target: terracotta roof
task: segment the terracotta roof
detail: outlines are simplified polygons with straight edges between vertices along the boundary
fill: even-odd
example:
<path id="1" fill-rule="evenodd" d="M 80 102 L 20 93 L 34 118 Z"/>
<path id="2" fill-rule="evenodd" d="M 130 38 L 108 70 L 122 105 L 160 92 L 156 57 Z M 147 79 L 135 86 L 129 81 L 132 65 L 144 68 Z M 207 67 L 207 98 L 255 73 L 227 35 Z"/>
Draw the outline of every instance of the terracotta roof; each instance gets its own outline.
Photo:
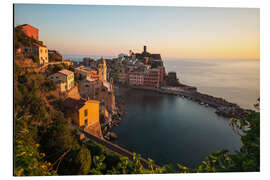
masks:
<path id="1" fill-rule="evenodd" d="M 57 72 L 63 74 L 67 76 L 73 74 L 73 72 L 66 69 L 62 69 L 64 70 L 59 70 L 61 71 Z"/>
<path id="2" fill-rule="evenodd" d="M 45 45 L 41 45 L 36 43 L 33 43 L 34 46 L 41 47 L 47 47 Z"/>
<path id="3" fill-rule="evenodd" d="M 79 99 L 75 99 L 68 97 L 70 98 L 65 99 L 62 104 L 64 108 L 65 107 L 67 109 L 73 111 L 71 110 L 75 111 L 73 110 L 78 110 L 84 106 L 86 102 L 97 103 L 99 104 L 101 102 L 94 100 L 89 100 L 81 99 L 77 100 Z"/>
<path id="4" fill-rule="evenodd" d="M 76 100 L 78 99 L 68 98 L 63 101 L 63 106 L 68 109 L 73 110 L 77 110 L 84 106 L 86 101 L 82 99 Z"/>
<path id="5" fill-rule="evenodd" d="M 31 27 L 38 30 L 39 29 L 35 27 L 28 24 L 23 24 L 18 26 L 19 27 L 30 26 Z"/>

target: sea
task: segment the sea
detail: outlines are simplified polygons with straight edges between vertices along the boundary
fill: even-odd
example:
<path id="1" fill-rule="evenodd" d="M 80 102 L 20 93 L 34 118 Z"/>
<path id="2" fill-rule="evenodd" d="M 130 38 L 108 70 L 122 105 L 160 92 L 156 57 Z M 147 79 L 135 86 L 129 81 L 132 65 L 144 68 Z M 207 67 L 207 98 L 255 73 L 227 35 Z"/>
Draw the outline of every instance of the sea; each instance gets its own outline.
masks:
<path id="1" fill-rule="evenodd" d="M 199 92 L 209 94 L 214 96 L 223 98 L 230 102 L 236 103 L 242 108 L 255 110 L 254 105 L 257 101 L 260 96 L 260 60 L 256 59 L 163 59 L 164 65 L 167 72 L 173 71 L 177 73 L 178 78 L 181 83 L 197 87 Z M 82 61 L 83 57 L 90 57 L 96 59 L 100 58 L 102 56 L 94 55 L 64 55 L 64 58 L 79 62 Z M 104 56 L 104 58 L 114 58 L 117 56 Z"/>
<path id="2" fill-rule="evenodd" d="M 241 148 L 241 137 L 230 126 L 228 118 L 221 117 L 216 114 L 214 108 L 204 106 L 187 99 L 181 97 L 156 93 L 154 92 L 131 89 L 125 92 L 127 112 L 123 117 L 119 126 L 113 127 L 112 131 L 116 133 L 118 137 L 113 142 L 127 149 L 132 152 L 136 152 L 146 158 L 150 158 L 160 165 L 170 164 L 177 169 L 177 163 L 192 168 L 197 168 L 206 157 L 206 156 L 218 150 L 226 149 L 233 153 Z M 185 59 L 163 59 L 166 71 L 175 71 L 181 83 L 197 87 L 200 92 L 223 98 L 230 102 L 236 103 L 241 107 L 254 110 L 253 105 L 260 96 L 260 60 L 213 60 Z M 82 57 L 73 57 L 73 60 L 81 61 Z"/>
<path id="3" fill-rule="evenodd" d="M 260 60 L 256 59 L 224 59 L 226 60 L 218 59 L 209 59 L 211 60 L 203 59 L 169 59 L 164 61 L 165 67 L 167 72 L 172 71 L 176 72 L 181 83 L 186 84 L 197 87 L 199 92 L 200 92 L 223 98 L 230 102 L 237 103 L 241 107 L 247 109 L 254 109 L 254 105 L 257 101 L 260 96 Z"/>

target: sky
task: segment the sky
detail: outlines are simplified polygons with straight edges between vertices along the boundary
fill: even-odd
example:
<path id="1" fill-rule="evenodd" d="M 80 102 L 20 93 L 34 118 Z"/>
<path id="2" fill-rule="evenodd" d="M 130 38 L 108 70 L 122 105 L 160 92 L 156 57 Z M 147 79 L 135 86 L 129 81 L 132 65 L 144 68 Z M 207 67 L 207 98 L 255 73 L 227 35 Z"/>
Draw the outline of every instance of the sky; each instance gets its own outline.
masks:
<path id="1" fill-rule="evenodd" d="M 148 52 L 153 53 L 160 53 L 163 58 L 187 58 L 210 59 L 260 59 L 260 10 L 257 8 L 226 8 L 172 7 L 134 6 L 105 6 L 83 5 L 57 5 L 35 4 L 15 4 L 14 9 L 14 26 L 25 24 L 29 24 L 39 29 L 39 39 L 50 49 L 55 49 L 64 55 L 79 55 L 116 56 L 121 53 L 128 53 L 130 49 L 134 52 L 142 52 L 143 45 L 147 45 Z"/>

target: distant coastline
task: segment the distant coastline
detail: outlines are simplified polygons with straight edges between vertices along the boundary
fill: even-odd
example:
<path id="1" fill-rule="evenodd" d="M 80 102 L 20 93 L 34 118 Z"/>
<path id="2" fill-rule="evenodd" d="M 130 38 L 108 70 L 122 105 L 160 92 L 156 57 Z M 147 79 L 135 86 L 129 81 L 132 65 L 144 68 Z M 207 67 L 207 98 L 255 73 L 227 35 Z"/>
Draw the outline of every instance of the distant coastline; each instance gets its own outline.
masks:
<path id="1" fill-rule="evenodd" d="M 259 73 L 259 69 L 260 59 L 225 59 L 227 60 L 219 59 L 217 62 L 213 59 L 206 60 L 205 58 L 202 62 L 201 59 L 194 59 L 174 58 L 166 59 L 168 58 L 163 58 L 165 68 L 167 72 L 172 71 L 176 71 L 181 83 L 186 84 L 197 87 L 199 92 L 209 94 L 217 97 L 221 97 L 225 99 L 230 102 L 236 103 L 242 108 L 255 110 L 253 105 L 256 101 L 256 100 L 260 95 Z M 241 77 L 236 77 L 236 79 L 231 79 L 230 83 L 234 82 L 234 85 L 229 85 L 228 83 L 224 83 L 224 85 L 220 85 L 221 82 L 217 81 L 219 76 L 230 75 L 227 73 L 240 73 Z M 63 57 L 70 60 L 78 62 L 82 61 L 83 57 L 99 58 L 102 56 L 88 55 L 64 55 Z M 213 75 L 209 74 L 200 76 L 199 67 L 210 73 L 213 69 L 214 65 L 216 67 L 218 66 L 226 69 L 222 72 L 217 68 L 215 72 L 215 79 L 213 79 Z M 241 69 L 236 67 L 239 63 L 244 65 L 248 67 L 247 69 Z M 104 58 L 110 59 L 116 56 L 104 56 Z M 241 82 L 246 81 L 246 77 L 250 78 L 245 84 L 241 84 Z M 230 62 L 234 62 L 234 64 L 229 64 Z"/>

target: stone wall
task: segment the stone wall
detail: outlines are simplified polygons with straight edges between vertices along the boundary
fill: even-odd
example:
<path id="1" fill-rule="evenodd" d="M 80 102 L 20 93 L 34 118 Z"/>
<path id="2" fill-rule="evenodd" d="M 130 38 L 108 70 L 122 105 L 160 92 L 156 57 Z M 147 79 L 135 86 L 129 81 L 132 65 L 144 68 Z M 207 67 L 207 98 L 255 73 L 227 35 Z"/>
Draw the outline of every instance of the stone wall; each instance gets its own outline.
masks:
<path id="1" fill-rule="evenodd" d="M 90 133 L 90 134 L 103 139 L 103 136 L 101 128 L 99 121 L 98 121 L 96 122 L 95 122 L 91 124 L 90 124 L 84 128 L 84 130 L 85 132 Z"/>
<path id="2" fill-rule="evenodd" d="M 77 86 L 75 86 L 67 92 L 67 97 L 69 97 L 75 99 L 81 99 L 81 97 L 78 90 Z"/>

